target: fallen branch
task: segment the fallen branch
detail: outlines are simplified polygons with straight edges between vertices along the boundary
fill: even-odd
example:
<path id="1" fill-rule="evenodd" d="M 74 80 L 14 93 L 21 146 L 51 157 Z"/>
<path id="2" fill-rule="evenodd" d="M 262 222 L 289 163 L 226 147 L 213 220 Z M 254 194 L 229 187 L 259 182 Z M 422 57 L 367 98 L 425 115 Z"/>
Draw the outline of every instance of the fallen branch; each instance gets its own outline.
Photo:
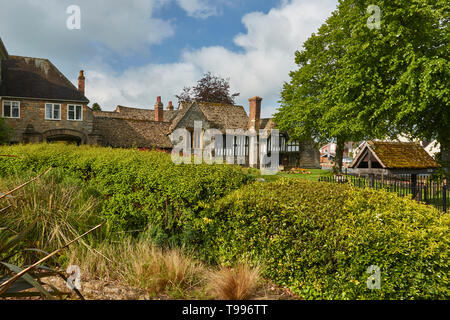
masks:
<path id="1" fill-rule="evenodd" d="M 4 198 L 18 190 L 19 190 L 32 182 L 36 181 L 38 179 L 49 172 L 52 169 L 50 168 L 46 170 L 38 176 L 23 184 L 4 194 L 0 195 L 0 200 Z"/>
<path id="2" fill-rule="evenodd" d="M 19 156 L 11 155 L 0 155 L 0 157 L 6 157 L 15 158 L 19 158 Z"/>
<path id="3" fill-rule="evenodd" d="M 79 236 L 62 247 L 54 251 L 48 255 L 37 262 L 18 273 L 7 281 L 2 284 L 0 284 L 0 295 L 4 293 L 16 280 L 37 266 L 41 264 L 50 258 L 80 239 L 86 235 L 99 228 L 107 222 L 105 221 L 81 235 Z"/>

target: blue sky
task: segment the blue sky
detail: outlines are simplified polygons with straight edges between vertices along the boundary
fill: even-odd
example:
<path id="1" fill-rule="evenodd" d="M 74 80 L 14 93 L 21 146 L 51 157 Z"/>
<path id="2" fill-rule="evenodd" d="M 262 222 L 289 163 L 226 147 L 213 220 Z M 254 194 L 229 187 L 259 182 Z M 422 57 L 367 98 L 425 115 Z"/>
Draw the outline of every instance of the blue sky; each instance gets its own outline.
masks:
<path id="1" fill-rule="evenodd" d="M 0 6 L 0 34 L 10 54 L 45 58 L 49 59 L 75 84 L 79 69 L 84 69 L 86 77 L 86 95 L 91 101 L 100 103 L 104 110 L 113 110 L 117 104 L 145 108 L 152 108 L 157 96 L 162 96 L 163 102 L 176 101 L 174 95 L 179 93 L 184 86 L 192 86 L 206 71 L 230 79 L 232 91 L 242 93 L 236 102 L 247 107 L 249 98 L 257 95 L 264 98 L 262 113 L 264 117 L 271 116 L 278 106 L 279 95 L 284 82 L 289 80 L 289 71 L 295 69 L 294 58 L 295 50 L 301 49 L 302 44 L 326 19 L 337 6 L 337 0 L 127 0 L 2 0 Z M 65 24 L 70 15 L 66 11 L 70 5 L 78 5 L 81 13 L 81 30 L 69 30 Z"/>

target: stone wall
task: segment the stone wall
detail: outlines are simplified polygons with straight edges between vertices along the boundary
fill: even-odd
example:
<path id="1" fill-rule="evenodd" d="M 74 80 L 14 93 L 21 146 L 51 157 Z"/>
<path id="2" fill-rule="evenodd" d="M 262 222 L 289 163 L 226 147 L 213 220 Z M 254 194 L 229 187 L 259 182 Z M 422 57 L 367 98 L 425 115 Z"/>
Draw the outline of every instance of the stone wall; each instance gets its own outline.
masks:
<path id="1" fill-rule="evenodd" d="M 3 108 L 3 101 L 20 101 L 20 118 L 5 118 L 5 123 L 13 129 L 13 134 L 11 138 L 11 142 L 42 142 L 54 135 L 74 135 L 75 138 L 82 138 L 81 143 L 89 143 L 89 136 L 93 130 L 93 117 L 91 109 L 85 104 L 60 102 L 54 102 L 38 100 L 18 99 L 6 99 L 4 98 L 0 100 L 0 107 Z M 52 103 L 61 104 L 61 120 L 45 120 L 45 103 Z M 78 121 L 68 120 L 67 107 L 68 104 L 83 105 L 83 121 Z M 0 114 L 4 111 L 0 108 Z"/>

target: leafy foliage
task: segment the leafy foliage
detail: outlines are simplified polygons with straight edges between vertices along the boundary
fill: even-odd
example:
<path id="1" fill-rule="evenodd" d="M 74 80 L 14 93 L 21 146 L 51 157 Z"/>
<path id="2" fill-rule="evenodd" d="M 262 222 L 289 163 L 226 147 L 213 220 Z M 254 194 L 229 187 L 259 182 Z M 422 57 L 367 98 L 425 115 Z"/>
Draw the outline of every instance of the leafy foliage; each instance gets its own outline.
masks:
<path id="1" fill-rule="evenodd" d="M 203 245 L 211 260 L 226 263 L 249 260 L 263 265 L 263 275 L 290 287 L 301 296 L 307 298 L 348 299 L 413 299 L 448 298 L 450 294 L 448 285 L 449 273 L 450 217 L 434 209 L 388 193 L 372 189 L 359 190 L 343 185 L 335 185 L 291 179 L 284 179 L 271 183 L 256 183 L 246 186 L 215 203 L 196 220 L 198 232 L 202 234 Z M 381 290 L 369 290 L 366 285 L 369 275 L 366 271 L 371 264 L 381 267 Z"/>
<path id="2" fill-rule="evenodd" d="M 393 0 L 381 0 L 376 3 L 381 9 L 381 27 L 373 30 L 366 25 L 371 13 L 366 10 L 373 2 L 365 0 L 344 0 L 339 2 L 338 8 L 320 29 L 305 42 L 302 50 L 296 53 L 296 61 L 300 69 L 291 72 L 291 81 L 285 84 L 282 93 L 282 105 L 275 118 L 281 129 L 288 130 L 296 137 L 313 136 L 318 142 L 335 138 L 339 141 L 392 137 L 402 132 L 418 138 L 437 139 L 446 151 L 450 149 L 449 77 L 450 73 L 448 29 L 450 6 L 448 1 L 420 0 L 413 1 Z"/>
<path id="3" fill-rule="evenodd" d="M 6 143 L 10 140 L 9 139 L 11 132 L 11 128 L 7 126 L 7 125 L 4 120 L 5 119 L 0 118 L 0 144 Z"/>
<path id="4" fill-rule="evenodd" d="M 169 241 L 171 236 L 175 236 L 174 241 L 181 241 L 180 237 L 189 235 L 184 222 L 185 217 L 201 210 L 205 203 L 209 203 L 242 186 L 249 179 L 238 166 L 218 165 L 175 165 L 168 154 L 160 152 L 144 152 L 128 149 L 118 149 L 84 146 L 79 147 L 66 145 L 62 148 L 59 144 L 52 145 L 43 144 L 22 146 L 0 147 L 1 153 L 21 156 L 17 158 L 6 158 L 0 162 L 0 175 L 4 176 L 31 171 L 38 172 L 47 167 L 55 167 L 68 176 L 80 181 L 94 194 L 99 194 L 101 201 L 100 217 L 108 219 L 109 231 L 122 231 L 144 230 L 150 225 L 150 231 L 163 241 Z"/>
<path id="5" fill-rule="evenodd" d="M 197 101 L 230 104 L 234 105 L 234 99 L 241 94 L 238 93 L 230 94 L 230 87 L 228 79 L 224 79 L 218 76 L 214 76 L 209 72 L 208 72 L 198 81 L 196 86 L 192 87 L 185 87 L 180 95 L 175 95 L 179 100 L 188 102 L 193 101 Z"/>

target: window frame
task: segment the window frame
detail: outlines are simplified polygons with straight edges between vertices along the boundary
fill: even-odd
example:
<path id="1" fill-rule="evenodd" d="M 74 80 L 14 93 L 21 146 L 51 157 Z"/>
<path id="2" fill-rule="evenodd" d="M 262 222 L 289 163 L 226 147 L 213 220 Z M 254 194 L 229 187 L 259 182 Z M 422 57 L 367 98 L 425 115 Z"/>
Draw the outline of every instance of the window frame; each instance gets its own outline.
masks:
<path id="1" fill-rule="evenodd" d="M 54 121 L 59 121 L 61 120 L 62 108 L 62 104 L 58 103 L 45 103 L 44 108 L 44 118 L 45 120 Z M 47 106 L 49 105 L 53 106 L 52 107 L 51 111 L 52 117 L 54 116 L 54 106 L 57 105 L 59 106 L 59 117 L 58 119 L 54 118 L 50 118 L 47 117 Z"/>
<path id="2" fill-rule="evenodd" d="M 72 104 L 68 104 L 67 107 L 67 120 L 70 121 L 83 121 L 83 106 L 81 105 Z M 81 109 L 81 114 L 80 112 L 81 117 L 80 119 L 76 119 L 76 107 L 80 107 Z M 74 119 L 70 119 L 69 116 L 70 107 L 74 107 Z"/>
<path id="3" fill-rule="evenodd" d="M 2 118 L 11 119 L 20 119 L 21 112 L 20 111 L 20 101 L 6 100 L 2 100 Z M 5 102 L 10 103 L 10 116 L 5 116 Z M 13 104 L 16 103 L 18 104 L 18 117 L 13 117 Z"/>

